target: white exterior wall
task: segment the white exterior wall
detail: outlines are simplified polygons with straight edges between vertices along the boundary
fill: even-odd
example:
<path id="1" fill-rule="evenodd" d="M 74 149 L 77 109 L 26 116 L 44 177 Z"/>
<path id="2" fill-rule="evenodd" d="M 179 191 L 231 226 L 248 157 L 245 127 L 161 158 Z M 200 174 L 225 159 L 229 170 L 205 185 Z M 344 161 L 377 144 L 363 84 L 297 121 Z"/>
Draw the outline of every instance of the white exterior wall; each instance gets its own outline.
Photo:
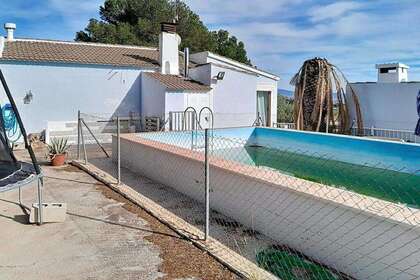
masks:
<path id="1" fill-rule="evenodd" d="M 226 72 L 223 80 L 212 80 L 213 96 L 213 107 L 215 119 L 215 127 L 218 128 L 227 127 L 250 126 L 253 124 L 256 119 L 257 113 L 257 76 L 225 68 L 212 65 L 211 70 L 211 77 L 215 77 L 220 72 Z"/>
<path id="2" fill-rule="evenodd" d="M 211 90 L 210 92 L 175 91 L 169 90 L 158 81 L 147 75 L 142 75 L 141 99 L 142 117 L 151 116 L 157 116 L 165 119 L 165 122 L 169 117 L 169 112 L 183 112 L 187 107 L 192 107 L 196 110 L 198 115 L 203 106 L 212 108 L 213 103 Z M 203 128 L 209 127 L 205 120 L 202 124 Z"/>
<path id="3" fill-rule="evenodd" d="M 142 74 L 141 77 L 141 111 L 142 118 L 147 117 L 155 116 L 156 117 L 165 117 L 165 97 L 166 89 L 160 82 L 149 76 L 145 74 Z"/>
<path id="4" fill-rule="evenodd" d="M 195 108 L 198 116 L 203 107 L 208 107 L 213 110 L 213 104 L 212 91 L 208 92 L 184 92 L 168 91 L 165 98 L 166 102 L 165 109 L 165 120 L 169 119 L 169 112 L 179 112 L 183 111 L 189 107 Z M 210 119 L 206 118 L 209 115 L 207 110 L 202 112 L 202 117 L 200 123 L 202 128 L 211 128 L 211 123 Z"/>
<path id="5" fill-rule="evenodd" d="M 357 83 L 351 84 L 356 94 L 359 98 L 363 119 L 364 127 L 373 127 L 377 128 L 399 130 L 407 130 L 414 131 L 418 118 L 416 104 L 416 96 L 420 89 L 420 83 Z M 348 98 L 351 116 L 352 119 L 355 119 L 355 113 L 354 104 L 351 98 Z M 347 86 L 347 93 L 349 93 L 349 89 Z"/>
<path id="6" fill-rule="evenodd" d="M 257 73 L 251 73 L 247 70 L 242 69 L 238 67 L 239 63 L 234 61 L 224 62 L 222 57 L 212 54 L 214 58 L 210 56 L 208 52 L 203 52 L 190 55 L 191 59 L 198 63 L 209 63 L 190 70 L 190 77 L 203 83 L 209 85 L 213 88 L 213 109 L 215 117 L 215 127 L 226 127 L 249 126 L 253 124 L 257 117 L 257 91 L 271 91 L 271 114 L 270 125 L 277 121 L 277 80 L 262 75 Z M 220 72 L 225 72 L 225 78 L 219 81 L 214 78 Z M 255 71 L 261 72 L 259 69 Z"/>
<path id="7" fill-rule="evenodd" d="M 110 116 L 116 114 L 127 116 L 130 112 L 139 113 L 140 95 L 140 80 L 139 75 L 142 70 L 130 68 L 120 68 L 108 66 L 95 66 L 63 64 L 9 63 L 2 62 L 0 66 L 16 103 L 26 129 L 28 133 L 37 133 L 47 128 L 47 121 L 62 122 L 77 121 L 77 111 Z M 23 98 L 30 90 L 33 95 L 33 100 L 28 104 L 24 104 Z M 5 96 L 1 87 L 1 96 Z M 2 104 L 6 101 L 0 100 Z"/>

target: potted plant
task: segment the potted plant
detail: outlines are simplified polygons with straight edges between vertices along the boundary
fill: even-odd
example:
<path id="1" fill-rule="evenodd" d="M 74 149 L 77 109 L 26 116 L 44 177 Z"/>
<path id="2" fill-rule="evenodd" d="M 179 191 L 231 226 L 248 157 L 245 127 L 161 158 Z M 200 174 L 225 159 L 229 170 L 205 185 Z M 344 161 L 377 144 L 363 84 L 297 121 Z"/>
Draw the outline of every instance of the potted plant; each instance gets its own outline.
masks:
<path id="1" fill-rule="evenodd" d="M 64 164 L 69 146 L 67 144 L 67 139 L 63 138 L 53 138 L 48 146 L 48 156 L 51 161 L 51 165 L 54 166 L 60 166 Z"/>

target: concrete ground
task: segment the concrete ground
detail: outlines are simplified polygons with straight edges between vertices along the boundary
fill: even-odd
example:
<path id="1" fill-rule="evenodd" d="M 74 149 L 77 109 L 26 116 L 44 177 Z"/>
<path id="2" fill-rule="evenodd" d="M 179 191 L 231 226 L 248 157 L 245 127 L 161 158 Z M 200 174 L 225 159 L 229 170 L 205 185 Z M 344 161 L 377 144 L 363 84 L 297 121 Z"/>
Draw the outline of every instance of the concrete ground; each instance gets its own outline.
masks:
<path id="1" fill-rule="evenodd" d="M 88 175 L 71 166 L 56 168 L 44 166 L 45 179 L 44 202 L 66 202 L 68 207 L 66 221 L 62 223 L 53 223 L 40 226 L 28 224 L 28 214 L 17 204 L 18 196 L 17 190 L 0 194 L 0 279 L 206 279 L 237 279 L 236 275 L 229 271 L 212 258 L 173 232 L 141 209 L 117 195 Z M 27 206 L 36 201 L 36 189 L 34 185 L 26 187 L 23 191 L 23 201 Z"/>
<path id="2" fill-rule="evenodd" d="M 121 171 L 122 182 L 156 203 L 180 217 L 192 225 L 204 231 L 205 219 L 205 206 L 198 202 L 170 187 L 155 182 L 147 178 L 133 172 L 123 167 Z M 210 220 L 210 226 L 211 236 L 234 251 L 238 253 L 252 262 L 256 263 L 256 253 L 275 244 L 275 241 L 260 233 L 244 226 L 232 219 L 216 211 L 211 211 Z M 90 158 L 89 163 L 110 174 L 117 178 L 117 171 L 115 163 L 111 159 L 103 158 Z M 189 172 L 186 170 L 175 170 L 180 172 Z M 183 173 L 187 176 L 189 174 Z"/>

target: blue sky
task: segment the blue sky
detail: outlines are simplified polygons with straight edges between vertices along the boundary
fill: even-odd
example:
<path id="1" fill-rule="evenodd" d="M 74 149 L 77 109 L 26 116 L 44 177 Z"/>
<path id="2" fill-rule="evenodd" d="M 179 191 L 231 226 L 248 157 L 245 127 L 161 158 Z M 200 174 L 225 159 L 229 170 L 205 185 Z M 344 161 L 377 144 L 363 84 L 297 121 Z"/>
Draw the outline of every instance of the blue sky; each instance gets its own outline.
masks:
<path id="1" fill-rule="evenodd" d="M 206 0 L 186 0 L 191 8 L 198 13 L 210 29 L 225 28 L 245 42 L 250 57 L 255 65 L 282 76 L 278 87 L 290 89 L 288 82 L 304 60 L 316 56 L 325 57 L 341 68 L 350 81 L 374 81 L 376 78 L 375 63 L 398 61 L 411 65 L 409 80 L 420 80 L 420 7 L 417 0 L 337 1 L 317 0 Z M 89 18 L 98 17 L 98 8 L 104 0 L 15 0 L 13 1 L 2 1 L 0 12 L 0 22 L 17 22 L 16 37 L 22 37 L 72 40 L 76 31 L 83 29 L 86 25 Z"/>

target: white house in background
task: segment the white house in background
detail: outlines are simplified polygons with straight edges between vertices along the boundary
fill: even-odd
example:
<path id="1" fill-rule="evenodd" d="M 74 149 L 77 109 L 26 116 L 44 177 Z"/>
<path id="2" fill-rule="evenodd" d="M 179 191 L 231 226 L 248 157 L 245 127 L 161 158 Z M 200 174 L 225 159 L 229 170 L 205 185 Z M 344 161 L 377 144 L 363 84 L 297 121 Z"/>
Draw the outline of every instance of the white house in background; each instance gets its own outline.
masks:
<path id="1" fill-rule="evenodd" d="M 77 111 L 101 115 L 116 116 L 140 115 L 141 117 L 156 116 L 168 121 L 172 113 L 184 111 L 188 107 L 192 107 L 198 112 L 204 107 L 210 107 L 215 116 L 214 127 L 243 126 L 251 126 L 259 115 L 265 125 L 270 126 L 276 121 L 277 109 L 277 83 L 280 78 L 267 72 L 209 52 L 203 52 L 189 55 L 188 51 L 180 52 L 178 49 L 181 39 L 176 33 L 176 25 L 163 22 L 158 48 L 31 39 L 16 39 L 13 34 L 16 27 L 12 24 L 5 25 L 8 34 L 6 38 L 0 37 L 0 67 L 6 78 L 28 132 L 40 132 L 46 129 L 48 124 L 56 129 L 69 130 L 68 123 L 76 120 Z M 205 117 L 202 121 L 202 126 L 211 126 L 209 118 Z"/>
<path id="2" fill-rule="evenodd" d="M 378 78 L 377 82 L 360 82 L 352 83 L 347 86 L 347 92 L 350 91 L 349 86 L 351 86 L 356 94 L 359 98 L 363 118 L 364 126 L 368 128 L 373 128 L 396 130 L 403 130 L 414 131 L 418 120 L 416 102 L 417 95 L 420 89 L 420 82 L 408 82 L 408 66 L 400 63 L 389 63 L 387 64 L 380 64 L 376 65 L 378 73 Z M 350 112 L 354 113 L 354 103 L 349 98 Z M 356 118 L 353 114 L 352 119 Z"/>

